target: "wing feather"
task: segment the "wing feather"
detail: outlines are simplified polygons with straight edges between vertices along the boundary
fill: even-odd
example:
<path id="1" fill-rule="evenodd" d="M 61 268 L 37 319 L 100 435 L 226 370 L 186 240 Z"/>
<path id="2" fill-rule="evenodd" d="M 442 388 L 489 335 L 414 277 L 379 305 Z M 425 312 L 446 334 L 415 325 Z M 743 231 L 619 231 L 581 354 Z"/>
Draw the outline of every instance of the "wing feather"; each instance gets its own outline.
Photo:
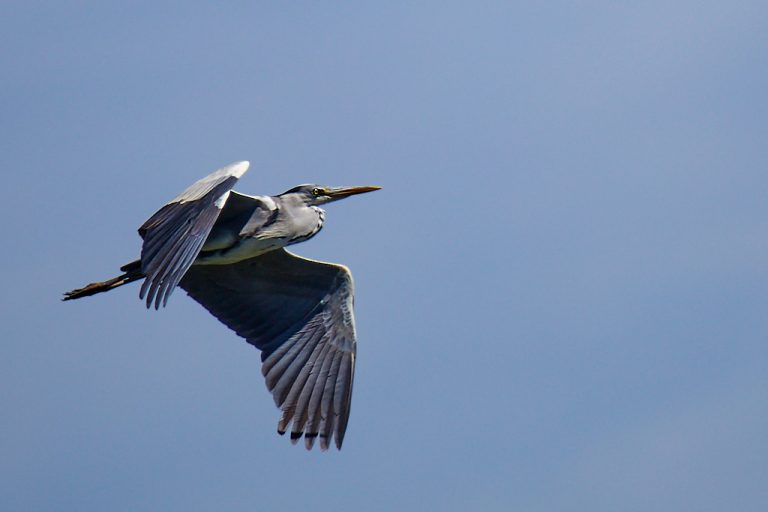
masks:
<path id="1" fill-rule="evenodd" d="M 339 375 L 337 382 L 337 389 L 334 396 L 334 411 L 337 417 L 334 431 L 336 447 L 340 449 L 344 438 L 350 413 L 352 389 L 354 378 L 354 373 L 355 353 L 345 353 L 342 358 Z"/>
<path id="2" fill-rule="evenodd" d="M 276 362 L 270 365 L 271 369 L 265 374 L 267 388 L 272 391 L 275 399 L 276 405 L 280 406 L 285 398 L 284 394 L 289 390 L 289 386 L 295 379 L 309 356 L 309 352 L 305 350 L 307 345 L 314 346 L 316 340 L 321 334 L 316 331 L 309 331 L 305 332 L 301 332 L 295 337 L 295 341 L 290 341 L 283 344 L 290 349 L 284 354 L 270 359 Z M 262 368 L 263 374 L 267 366 L 265 363 Z"/>
<path id="3" fill-rule="evenodd" d="M 145 273 L 151 272 L 157 275 L 171 275 L 173 269 L 184 252 L 188 252 L 190 247 L 194 249 L 194 243 L 190 243 L 187 233 L 182 233 L 172 239 L 169 247 L 165 247 L 166 256 L 158 259 L 147 258 L 153 265 L 148 264 L 146 269 L 144 269 Z M 142 285 L 140 292 L 142 299 L 148 290 L 147 303 L 148 308 L 151 304 L 154 297 L 156 310 L 162 294 L 163 289 L 167 287 L 168 279 L 146 279 Z"/>
<path id="4" fill-rule="evenodd" d="M 290 429 L 293 443 L 304 437 L 306 448 L 311 448 L 320 436 L 320 449 L 326 449 L 333 438 L 337 447 L 341 447 L 348 422 L 356 345 L 356 337 L 352 307 L 353 287 L 351 275 L 345 267 L 304 259 L 279 249 L 258 257 L 228 265 L 193 265 L 178 283 L 191 296 L 221 321 L 262 351 L 262 371 L 267 386 L 281 412 L 277 431 L 282 434 Z"/>
<path id="5" fill-rule="evenodd" d="M 302 396 L 306 396 L 302 407 L 306 410 L 306 403 L 312 388 L 311 384 L 307 387 L 307 382 L 314 366 L 314 362 L 319 354 L 322 345 L 316 344 L 308 360 L 302 367 L 299 373 L 292 384 L 288 395 L 280 406 L 283 413 L 279 422 L 278 431 L 284 434 L 294 417 L 296 410 L 300 410 L 300 405 L 302 402 Z M 305 387 L 307 390 L 305 394 Z"/>
<path id="6" fill-rule="evenodd" d="M 311 353 L 306 347 L 315 343 L 322 333 L 317 331 L 309 333 L 303 337 L 302 345 L 298 349 L 295 357 L 290 362 L 290 364 L 282 374 L 274 387 L 267 387 L 272 391 L 275 402 L 278 407 L 282 407 L 286 400 L 294 384 L 297 380 Z"/>
<path id="7" fill-rule="evenodd" d="M 326 351 L 321 365 L 316 364 L 319 370 L 314 377 L 314 383 L 307 408 L 307 422 L 304 428 L 305 442 L 307 449 L 311 449 L 318 434 L 318 427 L 320 420 L 320 407 L 326 381 L 335 352 L 328 349 Z"/>
<path id="8" fill-rule="evenodd" d="M 320 406 L 320 423 L 318 429 L 321 450 L 327 450 L 329 446 L 329 441 L 332 436 L 332 431 L 335 419 L 335 415 L 333 412 L 333 401 L 340 363 L 344 353 L 337 351 L 334 355 L 333 360 L 326 379 Z"/>
<path id="9" fill-rule="evenodd" d="M 140 298 L 145 299 L 148 308 L 154 303 L 156 310 L 161 304 L 165 305 L 173 290 L 198 255 L 221 211 L 233 186 L 249 167 L 248 162 L 236 162 L 220 169 L 195 183 L 159 210 L 138 229 L 143 239 L 141 258 L 142 271 L 147 277 L 140 290 Z"/>
<path id="10" fill-rule="evenodd" d="M 310 419 L 310 403 L 317 379 L 317 375 L 320 371 L 322 367 L 322 362 L 325 358 L 329 349 L 329 344 L 318 344 L 313 353 L 314 357 L 310 359 L 307 379 L 298 398 L 296 409 L 298 415 L 294 416 L 291 435 L 291 441 L 295 443 L 305 434 L 305 425 Z M 311 450 L 311 445 L 307 447 Z"/>

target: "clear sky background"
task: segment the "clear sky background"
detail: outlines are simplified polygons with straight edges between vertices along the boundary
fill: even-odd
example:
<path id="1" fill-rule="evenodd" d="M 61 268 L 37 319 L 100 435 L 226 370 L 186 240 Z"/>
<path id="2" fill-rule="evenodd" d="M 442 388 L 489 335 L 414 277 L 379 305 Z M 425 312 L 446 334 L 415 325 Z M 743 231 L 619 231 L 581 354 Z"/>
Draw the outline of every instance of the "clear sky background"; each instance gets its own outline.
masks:
<path id="1" fill-rule="evenodd" d="M 0 155 L 3 231 L 0 344 L 0 509 L 33 511 L 474 510 L 505 511 L 766 511 L 768 503 L 768 2 L 672 1 L 668 2 L 4 2 L 0 19 Z M 346 263 L 356 276 L 359 352 L 351 420 L 343 451 L 307 452 L 275 434 L 278 412 L 264 386 L 258 353 L 178 290 L 164 311 L 145 311 L 136 286 L 73 303 L 60 303 L 60 292 L 111 276 L 139 253 L 138 226 L 166 201 L 216 167 L 242 158 L 253 164 L 237 188 L 245 193 L 276 194 L 300 183 L 382 185 L 383 191 L 330 205 L 323 233 L 295 249 L 300 255 Z"/>

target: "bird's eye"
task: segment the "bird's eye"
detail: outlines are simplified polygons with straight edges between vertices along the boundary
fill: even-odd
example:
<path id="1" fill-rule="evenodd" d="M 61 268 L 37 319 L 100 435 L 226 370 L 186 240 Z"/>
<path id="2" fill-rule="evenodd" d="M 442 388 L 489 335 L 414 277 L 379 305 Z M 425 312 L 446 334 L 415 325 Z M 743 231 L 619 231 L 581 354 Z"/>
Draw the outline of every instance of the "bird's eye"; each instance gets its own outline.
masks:
<path id="1" fill-rule="evenodd" d="M 318 188 L 314 188 L 312 191 L 313 196 L 318 196 L 322 194 L 322 189 Z"/>

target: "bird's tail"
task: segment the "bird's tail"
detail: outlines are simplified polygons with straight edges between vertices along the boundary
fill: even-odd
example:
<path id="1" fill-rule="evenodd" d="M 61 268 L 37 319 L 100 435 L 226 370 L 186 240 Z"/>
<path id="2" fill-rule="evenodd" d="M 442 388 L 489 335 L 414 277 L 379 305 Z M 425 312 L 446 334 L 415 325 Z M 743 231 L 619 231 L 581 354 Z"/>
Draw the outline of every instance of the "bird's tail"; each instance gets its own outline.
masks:
<path id="1" fill-rule="evenodd" d="M 64 293 L 63 301 L 71 300 L 100 293 L 109 291 L 116 288 L 134 281 L 144 278 L 145 276 L 141 270 L 141 264 L 140 260 L 136 260 L 123 266 L 120 270 L 124 272 L 123 274 L 114 278 L 101 282 L 97 282 L 89 284 L 81 288 Z"/>

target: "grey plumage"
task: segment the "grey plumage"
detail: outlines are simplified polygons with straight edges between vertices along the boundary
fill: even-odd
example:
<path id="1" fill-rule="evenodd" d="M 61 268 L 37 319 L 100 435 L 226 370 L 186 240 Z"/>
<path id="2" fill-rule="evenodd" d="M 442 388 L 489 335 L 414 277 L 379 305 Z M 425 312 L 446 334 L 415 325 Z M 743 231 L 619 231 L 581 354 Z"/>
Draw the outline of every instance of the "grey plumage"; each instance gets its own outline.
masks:
<path id="1" fill-rule="evenodd" d="M 159 210 L 139 228 L 139 234 L 144 240 L 141 253 L 141 268 L 146 277 L 139 294 L 142 299 L 146 296 L 147 308 L 155 301 L 155 309 L 159 308 L 160 303 L 165 304 L 183 275 L 193 263 L 215 223 L 231 189 L 239 178 L 249 168 L 247 163 L 239 162 L 223 168 L 195 183 Z"/>
<path id="2" fill-rule="evenodd" d="M 356 335 L 353 311 L 354 288 L 351 274 L 345 266 L 309 260 L 289 253 L 283 247 L 309 239 L 322 229 L 325 215 L 319 205 L 348 196 L 376 190 L 380 187 L 329 188 L 307 185 L 296 187 L 278 196 L 247 196 L 231 189 L 248 168 L 248 162 L 237 162 L 215 172 L 192 185 L 153 215 L 139 230 L 143 243 L 140 259 L 123 267 L 124 275 L 65 293 L 65 301 L 113 289 L 129 282 L 145 278 L 139 294 L 149 307 L 165 306 L 175 287 L 179 286 L 223 323 L 261 351 L 262 370 L 267 386 L 282 414 L 278 424 L 279 434 L 290 431 L 292 443 L 304 436 L 306 449 L 311 449 L 318 437 L 321 449 L 327 449 L 332 440 L 341 449 L 349 417 L 355 363 Z"/>

